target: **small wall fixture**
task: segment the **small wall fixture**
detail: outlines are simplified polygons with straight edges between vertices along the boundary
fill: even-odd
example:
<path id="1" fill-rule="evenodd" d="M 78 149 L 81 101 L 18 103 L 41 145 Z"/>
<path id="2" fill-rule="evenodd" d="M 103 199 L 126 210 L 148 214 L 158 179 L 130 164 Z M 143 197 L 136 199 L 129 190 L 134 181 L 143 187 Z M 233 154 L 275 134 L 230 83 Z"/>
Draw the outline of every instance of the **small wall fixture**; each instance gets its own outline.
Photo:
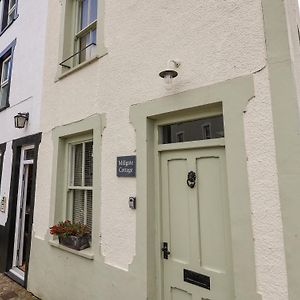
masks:
<path id="1" fill-rule="evenodd" d="M 20 129 L 25 127 L 25 126 L 28 121 L 29 117 L 29 113 L 18 113 L 15 117 L 14 115 L 15 128 L 20 128 Z"/>
<path id="2" fill-rule="evenodd" d="M 167 88 L 168 87 L 172 84 L 173 77 L 174 78 L 178 76 L 178 72 L 174 69 L 176 69 L 180 66 L 180 62 L 173 60 L 169 60 L 168 63 L 167 69 L 164 70 L 159 73 L 159 77 L 164 78 Z"/>

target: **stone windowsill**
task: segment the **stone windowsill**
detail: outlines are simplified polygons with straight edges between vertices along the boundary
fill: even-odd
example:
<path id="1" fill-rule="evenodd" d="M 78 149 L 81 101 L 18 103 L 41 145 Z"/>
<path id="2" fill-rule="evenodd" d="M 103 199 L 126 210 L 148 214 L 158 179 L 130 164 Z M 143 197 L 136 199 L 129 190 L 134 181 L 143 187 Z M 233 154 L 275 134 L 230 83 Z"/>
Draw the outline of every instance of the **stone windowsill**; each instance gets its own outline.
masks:
<path id="1" fill-rule="evenodd" d="M 72 253 L 72 254 L 80 256 L 87 259 L 92 260 L 94 259 L 94 255 L 91 249 L 92 248 L 88 248 L 83 250 L 78 251 L 64 246 L 60 244 L 58 240 L 49 240 L 49 244 L 54 247 L 58 248 L 58 249 Z"/>

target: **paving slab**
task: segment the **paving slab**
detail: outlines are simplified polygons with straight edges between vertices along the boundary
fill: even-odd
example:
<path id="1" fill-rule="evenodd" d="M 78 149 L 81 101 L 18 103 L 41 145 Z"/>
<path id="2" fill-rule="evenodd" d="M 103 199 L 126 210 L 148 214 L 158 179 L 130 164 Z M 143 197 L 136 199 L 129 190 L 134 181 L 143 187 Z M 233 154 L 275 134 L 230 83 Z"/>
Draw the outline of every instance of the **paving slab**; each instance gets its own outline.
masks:
<path id="1" fill-rule="evenodd" d="M 30 293 L 28 291 L 18 284 L 3 274 L 0 274 L 0 300 L 38 300 L 40 299 L 36 297 Z"/>

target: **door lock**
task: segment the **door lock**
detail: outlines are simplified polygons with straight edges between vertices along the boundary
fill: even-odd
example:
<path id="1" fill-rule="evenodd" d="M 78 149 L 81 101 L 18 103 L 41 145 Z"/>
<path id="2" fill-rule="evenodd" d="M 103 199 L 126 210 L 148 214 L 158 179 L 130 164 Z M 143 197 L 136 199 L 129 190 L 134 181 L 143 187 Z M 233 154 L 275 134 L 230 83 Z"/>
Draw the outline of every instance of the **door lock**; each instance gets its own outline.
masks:
<path id="1" fill-rule="evenodd" d="M 196 173 L 194 171 L 190 171 L 187 176 L 187 184 L 190 188 L 194 188 L 196 180 Z"/>
<path id="2" fill-rule="evenodd" d="M 168 248 L 168 244 L 167 242 L 163 242 L 163 246 L 162 246 L 161 250 L 163 253 L 163 255 L 164 259 L 168 259 L 168 257 L 171 253 Z"/>

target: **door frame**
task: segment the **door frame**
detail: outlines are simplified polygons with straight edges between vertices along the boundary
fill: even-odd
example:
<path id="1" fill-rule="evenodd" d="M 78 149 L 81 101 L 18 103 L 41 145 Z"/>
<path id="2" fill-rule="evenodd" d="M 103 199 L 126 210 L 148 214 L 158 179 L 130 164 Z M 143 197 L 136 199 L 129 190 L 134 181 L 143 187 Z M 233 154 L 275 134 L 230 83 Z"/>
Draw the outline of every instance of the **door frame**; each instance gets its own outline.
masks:
<path id="1" fill-rule="evenodd" d="M 12 146 L 13 155 L 12 162 L 12 170 L 10 187 L 9 202 L 8 216 L 6 226 L 6 239 L 5 243 L 7 243 L 6 249 L 5 266 L 5 274 L 26 288 L 27 286 L 30 253 L 32 232 L 32 226 L 34 210 L 35 191 L 36 185 L 36 175 L 38 155 L 39 145 L 41 141 L 42 134 L 38 132 L 38 134 L 27 136 L 13 141 Z M 28 145 L 33 145 L 35 149 L 34 154 L 34 158 L 32 179 L 33 183 L 31 191 L 31 197 L 30 201 L 31 205 L 31 215 L 29 221 L 29 242 L 27 246 L 26 267 L 24 277 L 24 281 L 20 280 L 17 276 L 10 272 L 11 267 L 12 268 L 14 248 L 15 235 L 16 213 L 18 197 L 19 182 L 20 164 L 21 152 L 21 148 Z"/>
<path id="2" fill-rule="evenodd" d="M 160 98 L 131 106 L 130 111 L 130 120 L 136 132 L 137 146 L 137 190 L 138 208 L 136 214 L 136 256 L 128 269 L 139 276 L 143 276 L 146 287 L 146 296 L 152 300 L 163 300 L 157 293 L 160 284 L 159 271 L 159 263 L 153 264 L 157 259 L 158 251 L 161 247 L 157 245 L 158 216 L 156 195 L 158 187 L 155 183 L 155 167 L 153 160 L 157 164 L 158 156 L 155 152 L 157 141 L 155 134 L 155 127 L 157 122 L 166 118 L 173 118 L 177 121 L 193 115 L 221 108 L 224 119 L 225 141 L 226 146 L 225 150 L 227 170 L 228 193 L 230 210 L 230 218 L 232 242 L 234 287 L 236 300 L 258 300 L 262 298 L 257 292 L 254 247 L 251 217 L 250 196 L 248 183 L 247 160 L 245 145 L 244 126 L 243 116 L 249 100 L 255 96 L 253 76 L 249 75 L 204 87 Z M 175 145 L 177 150 L 184 146 Z M 160 147 L 171 147 L 168 145 L 160 145 Z M 202 141 L 209 144 L 212 140 Z"/>
<path id="3" fill-rule="evenodd" d="M 192 141 L 193 142 L 184 142 L 165 144 L 160 144 L 159 142 L 162 138 L 159 131 L 160 126 L 184 121 L 188 121 L 221 115 L 223 115 L 221 103 L 217 103 L 219 104 L 203 107 L 201 111 L 197 112 L 183 113 L 178 116 L 167 116 L 162 119 L 158 119 L 154 124 L 153 128 L 154 130 L 154 141 L 156 141 L 154 148 L 154 159 L 155 161 L 154 166 L 155 188 L 155 209 L 156 231 L 155 239 L 156 265 L 157 279 L 156 283 L 158 294 L 158 299 L 163 299 L 163 293 L 164 289 L 163 282 L 164 275 L 163 264 L 164 258 L 163 260 L 161 254 L 162 232 L 161 233 L 162 226 L 162 205 L 161 162 L 161 154 L 165 152 L 176 151 L 180 151 L 196 149 L 198 150 L 211 148 L 213 149 L 220 148 L 224 149 L 224 153 L 226 153 L 225 142 L 225 138 L 212 139 Z"/>
<path id="4" fill-rule="evenodd" d="M 20 215 L 19 217 L 21 202 L 25 200 L 24 198 L 24 194 L 18 192 L 23 189 L 23 178 L 21 178 L 25 175 L 24 189 L 26 192 L 28 187 L 28 178 L 29 180 L 28 168 L 26 171 L 26 176 L 24 171 L 27 165 L 32 165 L 32 167 L 34 163 L 34 159 L 26 160 L 24 159 L 24 155 L 26 150 L 34 149 L 34 145 L 27 145 L 21 147 L 20 166 L 19 176 L 18 191 L 16 210 L 16 220 L 15 228 L 14 247 L 13 254 L 12 269 L 14 269 L 17 262 L 17 259 L 20 260 L 20 256 L 19 258 L 17 254 L 16 242 L 21 243 L 22 247 L 21 248 L 25 247 L 24 246 L 24 242 L 25 216 L 25 211 L 22 211 L 23 216 L 22 217 L 22 224 L 20 224 Z M 20 227 L 18 226 L 21 226 L 22 238 L 19 235 L 20 231 Z M 27 191 L 26 195 L 25 208 L 26 210 L 27 195 Z M 25 271 L 24 274 L 25 276 Z"/>

